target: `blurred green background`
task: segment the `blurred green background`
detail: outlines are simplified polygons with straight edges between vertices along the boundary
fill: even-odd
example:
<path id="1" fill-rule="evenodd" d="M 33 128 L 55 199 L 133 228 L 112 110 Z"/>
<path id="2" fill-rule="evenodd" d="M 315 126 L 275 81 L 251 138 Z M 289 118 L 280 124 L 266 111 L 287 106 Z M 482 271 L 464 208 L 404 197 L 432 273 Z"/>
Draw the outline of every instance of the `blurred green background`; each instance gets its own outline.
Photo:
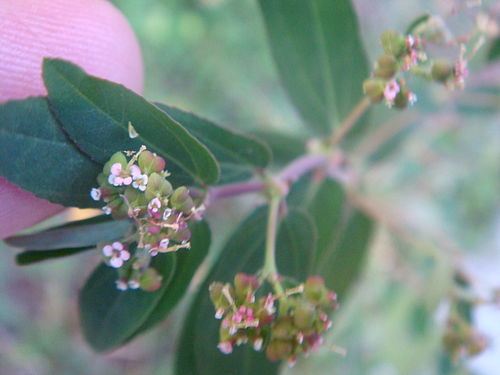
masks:
<path id="1" fill-rule="evenodd" d="M 499 81 L 500 63 L 486 63 L 487 43 L 472 62 L 469 84 L 465 91 L 450 93 L 441 87 L 432 87 L 417 80 L 410 82 L 420 99 L 417 105 L 406 112 L 393 112 L 381 106 L 374 111 L 371 132 L 350 153 L 352 164 L 362 178 L 363 194 L 373 205 L 377 215 L 390 227 L 394 222 L 411 232 L 411 241 L 392 236 L 382 225 L 375 236 L 366 273 L 338 313 L 328 342 L 348 350 L 345 358 L 324 348 L 317 356 L 299 362 L 294 370 L 284 370 L 288 374 L 367 374 L 371 375 L 446 374 L 440 363 L 442 322 L 453 264 L 460 264 L 473 276 L 478 293 L 487 297 L 491 287 L 500 287 L 500 222 L 498 193 L 500 186 Z M 193 111 L 226 126 L 251 131 L 258 129 L 275 129 L 306 140 L 306 132 L 279 83 L 256 2 L 251 0 L 115 0 L 114 4 L 124 12 L 139 37 L 145 63 L 145 97 Z M 0 244 L 0 375 L 91 374 L 172 374 L 172 358 L 176 337 L 189 297 L 175 311 L 161 326 L 118 351 L 105 355 L 94 355 L 81 339 L 76 311 L 77 291 L 100 257 L 90 253 L 26 268 L 14 266 L 14 250 Z M 402 29 L 422 12 L 449 14 L 453 7 L 464 5 L 465 1 L 420 1 L 358 0 L 357 5 L 365 44 L 372 61 L 380 51 L 377 38 L 387 28 Z M 493 345 L 482 356 L 450 371 L 455 374 L 500 375 L 500 309 L 486 306 L 478 309 L 476 316 L 479 327 L 493 339 Z M 212 249 L 215 253 L 245 211 L 240 208 L 256 205 L 256 200 L 238 199 L 211 210 L 209 214 L 215 241 Z M 457 36 L 474 26 L 478 14 L 499 15 L 498 3 L 484 0 L 480 8 L 468 9 L 449 19 L 450 28 Z M 60 215 L 50 223 L 64 220 L 66 216 Z"/>

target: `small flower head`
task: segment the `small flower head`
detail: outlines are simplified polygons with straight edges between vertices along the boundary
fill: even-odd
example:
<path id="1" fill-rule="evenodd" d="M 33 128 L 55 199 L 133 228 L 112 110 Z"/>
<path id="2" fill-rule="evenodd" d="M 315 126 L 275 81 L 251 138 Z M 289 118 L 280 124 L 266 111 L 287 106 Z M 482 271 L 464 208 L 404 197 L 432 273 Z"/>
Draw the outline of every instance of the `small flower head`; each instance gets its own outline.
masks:
<path id="1" fill-rule="evenodd" d="M 93 200 L 98 201 L 101 199 L 101 189 L 97 188 L 92 188 L 90 194 Z"/>
<path id="2" fill-rule="evenodd" d="M 112 267 L 116 268 L 120 268 L 124 262 L 130 259 L 130 254 L 124 245 L 120 242 L 116 241 L 109 245 L 104 246 L 102 250 L 104 256 L 109 258 L 109 263 Z"/>
<path id="3" fill-rule="evenodd" d="M 397 95 L 400 91 L 400 87 L 396 80 L 390 80 L 386 85 L 384 91 L 384 97 L 388 105 L 392 105 Z"/>
<path id="4" fill-rule="evenodd" d="M 148 176 L 145 174 L 140 174 L 133 177 L 133 181 L 132 186 L 137 189 L 141 191 L 145 191 L 147 187 L 148 180 Z"/>

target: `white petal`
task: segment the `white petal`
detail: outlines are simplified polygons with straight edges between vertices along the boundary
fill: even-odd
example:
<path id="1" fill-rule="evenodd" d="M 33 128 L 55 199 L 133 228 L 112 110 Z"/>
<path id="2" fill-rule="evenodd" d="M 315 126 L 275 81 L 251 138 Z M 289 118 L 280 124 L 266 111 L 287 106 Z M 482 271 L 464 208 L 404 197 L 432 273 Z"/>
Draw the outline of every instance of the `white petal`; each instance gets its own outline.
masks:
<path id="1" fill-rule="evenodd" d="M 113 250 L 112 246 L 108 245 L 107 245 L 103 247 L 102 251 L 104 255 L 110 257 L 108 256 L 112 256 L 113 252 Z"/>
<path id="2" fill-rule="evenodd" d="M 101 196 L 101 192 L 100 189 L 96 188 L 92 188 L 90 195 L 91 195 L 92 199 L 96 201 L 100 200 Z"/>
<path id="3" fill-rule="evenodd" d="M 130 172 L 133 178 L 135 179 L 139 177 L 140 177 L 141 173 L 140 167 L 134 164 L 130 168 Z"/>
<path id="4" fill-rule="evenodd" d="M 125 261 L 128 261 L 126 260 L 130 259 L 130 253 L 128 251 L 124 250 L 120 252 L 120 258 Z"/>
<path id="5" fill-rule="evenodd" d="M 123 264 L 124 263 L 123 260 L 118 257 L 112 257 L 110 260 L 110 265 L 114 268 L 120 268 Z"/>
<path id="6" fill-rule="evenodd" d="M 122 164 L 118 162 L 116 163 L 114 163 L 110 168 L 110 173 L 115 176 L 119 176 L 122 170 Z"/>
<path id="7" fill-rule="evenodd" d="M 113 242 L 112 245 L 113 249 L 120 251 L 124 248 L 122 243 L 117 241 L 115 242 Z"/>

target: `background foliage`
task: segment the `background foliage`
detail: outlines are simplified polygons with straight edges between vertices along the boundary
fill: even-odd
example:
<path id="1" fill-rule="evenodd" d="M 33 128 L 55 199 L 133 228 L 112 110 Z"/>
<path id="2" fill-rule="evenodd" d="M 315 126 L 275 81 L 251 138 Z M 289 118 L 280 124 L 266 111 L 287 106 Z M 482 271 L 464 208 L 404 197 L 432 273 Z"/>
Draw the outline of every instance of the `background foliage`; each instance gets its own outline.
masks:
<path id="1" fill-rule="evenodd" d="M 420 104 L 409 112 L 394 115 L 381 107 L 374 112 L 372 123 L 378 124 L 392 118 L 383 128 L 373 130 L 372 136 L 359 145 L 354 155 L 356 167 L 366 174 L 364 192 L 384 220 L 405 222 L 427 241 L 421 241 L 411 246 L 392 237 L 383 228 L 377 232 L 367 271 L 349 303 L 342 306 L 330 341 L 348 350 L 346 359 L 325 352 L 313 359 L 298 364 L 290 373 L 330 373 L 333 365 L 341 373 L 378 374 L 439 374 L 439 330 L 434 325 L 434 312 L 440 298 L 446 291 L 450 265 L 446 255 L 458 248 L 466 250 L 465 259 L 473 272 L 481 266 L 482 285 L 493 281 L 481 260 L 486 256 L 491 267 L 499 261 L 495 251 L 499 223 L 496 196 L 498 189 L 499 138 L 495 125 L 495 110 L 481 99 L 481 84 L 476 85 L 472 74 L 470 88 L 452 98 L 441 88 L 420 88 Z M 143 2 L 121 0 L 115 2 L 126 14 L 139 36 L 146 63 L 146 98 L 192 110 L 231 128 L 257 132 L 266 129 L 286 130 L 299 148 L 304 133 L 299 115 L 293 110 L 280 85 L 267 44 L 257 2 L 250 0 L 184 0 Z M 77 291 L 96 263 L 95 255 L 86 253 L 63 262 L 52 262 L 28 269 L 14 267 L 12 250 L 2 249 L 0 259 L 0 374 L 86 374 L 90 373 L 127 374 L 172 374 L 173 337 L 185 312 L 185 303 L 159 328 L 113 354 L 98 357 L 86 348 L 78 331 L 76 304 Z M 377 52 L 376 37 L 386 28 L 403 28 L 416 14 L 430 10 L 442 13 L 450 9 L 453 1 L 361 1 L 356 1 L 365 44 L 372 58 Z M 238 205 L 226 202 L 210 212 L 215 252 L 219 249 L 238 221 L 258 204 L 252 199 L 237 199 Z M 486 358 L 478 359 L 477 374 L 496 374 Z M 453 19 L 452 26 L 458 30 L 471 24 L 468 17 Z M 480 55 L 476 64 L 479 68 L 484 57 Z M 402 353 L 402 345 L 413 349 Z M 462 369 L 457 374 L 475 370 Z"/>

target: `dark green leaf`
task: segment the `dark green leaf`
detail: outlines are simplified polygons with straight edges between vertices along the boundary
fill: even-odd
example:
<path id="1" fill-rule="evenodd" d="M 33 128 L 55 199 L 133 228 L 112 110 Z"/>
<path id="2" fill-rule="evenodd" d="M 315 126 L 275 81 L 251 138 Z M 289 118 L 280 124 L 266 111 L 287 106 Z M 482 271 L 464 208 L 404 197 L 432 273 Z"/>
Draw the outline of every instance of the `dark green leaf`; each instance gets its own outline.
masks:
<path id="1" fill-rule="evenodd" d="M 157 103 L 156 105 L 184 127 L 210 150 L 219 162 L 221 169 L 221 178 L 219 183 L 225 183 L 249 179 L 253 174 L 253 170 L 257 168 L 265 168 L 270 162 L 271 157 L 269 149 L 266 145 L 254 138 L 219 126 L 212 122 L 196 115 L 164 104 Z"/>
<path id="2" fill-rule="evenodd" d="M 254 273 L 262 267 L 264 259 L 264 247 L 267 218 L 267 208 L 260 208 L 253 213 L 236 231 L 228 241 L 216 263 L 202 285 L 187 316 L 181 336 L 178 350 L 176 366 L 176 374 L 205 375 L 226 374 L 251 375 L 255 374 L 264 375 L 278 374 L 279 364 L 267 361 L 263 352 L 256 352 L 247 346 L 237 347 L 230 356 L 223 355 L 217 348 L 220 321 L 214 319 L 214 309 L 209 299 L 208 286 L 214 281 L 230 282 L 237 272 Z M 303 278 L 304 273 L 309 267 L 310 257 L 308 253 L 314 250 L 314 229 L 309 218 L 299 211 L 293 210 L 280 223 L 277 244 L 277 260 L 282 274 L 299 280 Z"/>
<path id="3" fill-rule="evenodd" d="M 280 226 L 277 241 L 277 266 L 279 271 L 285 276 L 293 276 L 298 281 L 304 281 L 309 275 L 313 257 L 316 251 L 317 235 L 315 226 L 313 221 L 308 214 L 297 210 L 290 210 L 286 217 L 282 222 Z"/>
<path id="4" fill-rule="evenodd" d="M 64 249 L 48 250 L 29 250 L 19 253 L 16 257 L 16 263 L 19 265 L 28 265 L 39 262 L 52 259 L 74 255 L 88 250 L 95 249 L 92 245 L 87 247 L 81 247 Z"/>
<path id="5" fill-rule="evenodd" d="M 154 292 L 147 292 L 140 290 L 133 290 L 121 291 L 116 289 L 115 281 L 118 277 L 116 270 L 104 264 L 100 265 L 90 276 L 80 294 L 79 303 L 80 317 L 84 335 L 87 341 L 95 351 L 100 352 L 108 351 L 124 344 L 144 323 L 158 304 L 162 296 L 169 287 L 176 268 L 176 259 L 175 254 L 164 254 L 155 258 L 151 265 L 163 276 L 162 287 Z"/>
<path id="6" fill-rule="evenodd" d="M 218 165 L 212 154 L 180 125 L 165 113 L 135 93 L 118 84 L 88 75 L 80 68 L 66 61 L 54 59 L 44 59 L 43 75 L 51 107 L 67 133 L 83 151 L 101 163 L 105 163 L 114 152 L 126 150 L 137 150 L 141 144 L 145 144 L 153 150 L 177 164 L 199 182 L 209 184 L 216 182 L 219 175 Z M 130 122 L 140 136 L 134 139 L 130 139 L 128 128 Z"/>
<path id="7" fill-rule="evenodd" d="M 258 130 L 251 133 L 264 141 L 271 148 L 273 156 L 273 162 L 276 164 L 285 164 L 305 153 L 305 137 L 300 137 L 297 135 L 292 135 L 284 132 L 272 131 Z"/>
<path id="8" fill-rule="evenodd" d="M 325 250 L 321 259 L 321 263 L 317 267 L 317 273 L 322 276 L 325 280 L 326 285 L 336 291 L 340 298 L 343 298 L 346 293 L 353 284 L 358 278 L 365 263 L 369 242 L 373 228 L 373 221 L 359 211 L 354 211 L 349 213 L 349 217 L 337 239 L 338 242 Z"/>
<path id="9" fill-rule="evenodd" d="M 320 183 L 307 176 L 297 182 L 290 195 L 291 200 L 289 203 L 297 207 L 306 207 L 309 214 L 314 220 L 318 233 L 318 244 L 313 266 L 313 274 L 321 275 L 325 280 L 327 286 L 336 292 L 341 300 L 345 297 L 347 291 L 357 279 L 364 264 L 373 227 L 373 222 L 362 213 L 354 209 L 348 205 L 343 188 L 337 181 L 326 179 Z"/>
<path id="10" fill-rule="evenodd" d="M 100 168 L 73 145 L 67 138 L 51 115 L 45 98 L 37 97 L 19 101 L 13 101 L 0 105 L 0 171 L 0 175 L 39 197 L 65 206 L 96 207 L 96 203 L 90 197 L 89 192 L 95 181 Z"/>
<path id="11" fill-rule="evenodd" d="M 114 220 L 105 222 L 102 216 L 101 217 L 83 220 L 53 228 L 34 234 L 10 237 L 5 240 L 6 243 L 15 247 L 29 248 L 31 250 L 37 250 L 60 249 L 93 246 L 99 242 L 106 241 L 112 241 L 120 238 L 129 229 L 131 224 L 129 220 L 119 221 Z"/>
<path id="12" fill-rule="evenodd" d="M 359 35 L 357 18 L 350 0 L 259 0 L 272 51 L 282 81 L 292 101 L 306 122 L 324 136 L 329 134 L 332 127 L 338 126 L 341 122 L 363 96 L 362 85 L 363 80 L 368 77 L 368 64 L 362 43 Z"/>
<path id="13" fill-rule="evenodd" d="M 419 27 L 420 26 L 428 22 L 432 15 L 428 14 L 424 14 L 414 19 L 407 28 L 405 35 L 413 34 Z"/>
<path id="14" fill-rule="evenodd" d="M 487 56 L 487 60 L 491 62 L 500 58 L 500 37 L 496 37 L 491 43 L 488 50 Z"/>
<path id="15" fill-rule="evenodd" d="M 205 258 L 208 252 L 210 244 L 210 230 L 206 222 L 200 222 L 190 224 L 191 234 L 191 249 L 188 251 L 180 251 L 176 253 L 176 270 L 169 286 L 148 318 L 136 333 L 134 333 L 134 336 L 147 330 L 162 321 L 165 317 L 180 300 L 184 296 L 189 285 L 196 271 Z"/>

